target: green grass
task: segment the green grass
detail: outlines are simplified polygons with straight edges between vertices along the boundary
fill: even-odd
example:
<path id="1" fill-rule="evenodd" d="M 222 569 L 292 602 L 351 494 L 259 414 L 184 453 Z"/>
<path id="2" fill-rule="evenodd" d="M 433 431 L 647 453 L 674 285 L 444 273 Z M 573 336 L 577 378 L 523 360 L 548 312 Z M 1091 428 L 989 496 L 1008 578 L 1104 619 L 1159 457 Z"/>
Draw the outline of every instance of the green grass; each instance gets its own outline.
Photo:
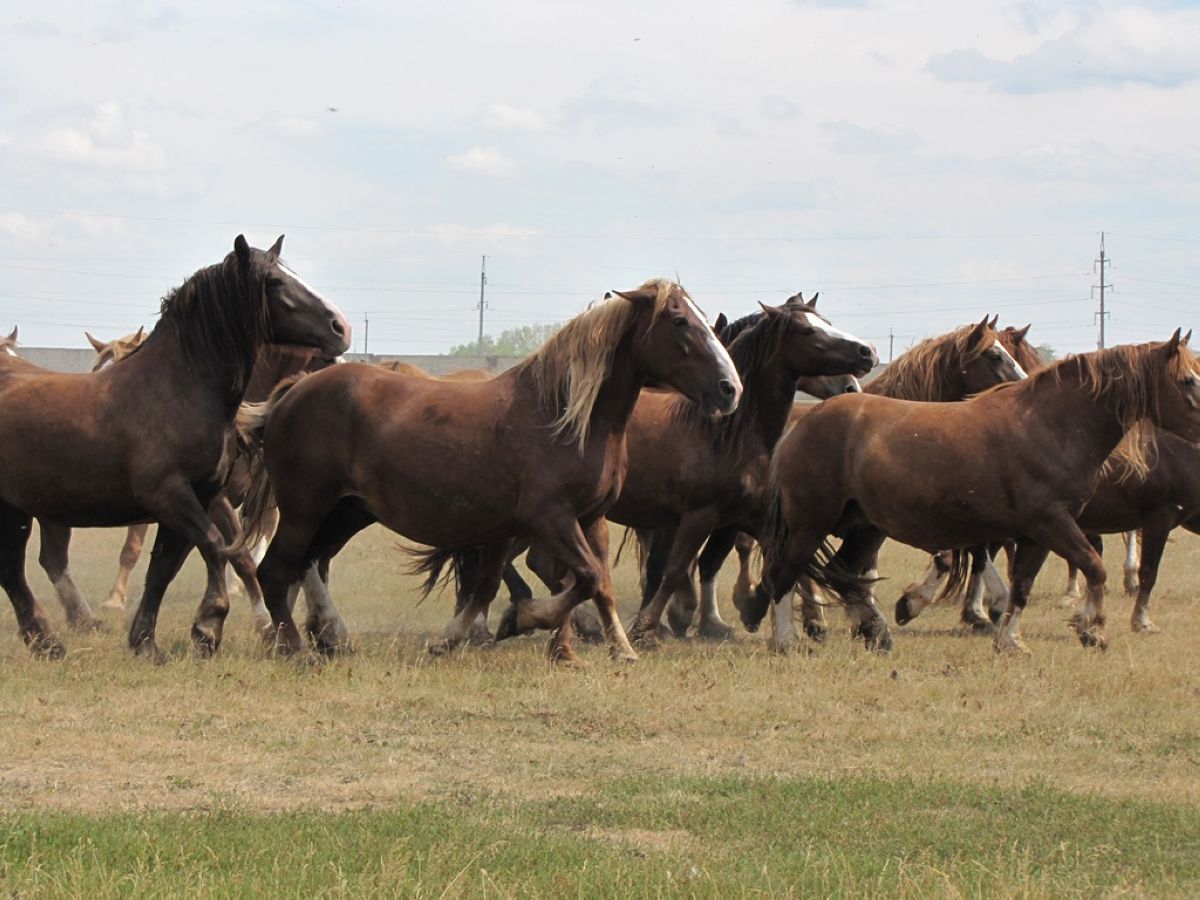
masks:
<path id="1" fill-rule="evenodd" d="M 116 896 L 207 895 L 239 896 L 482 895 L 559 896 L 690 895 L 951 895 L 1194 895 L 1200 891 L 1200 811 L 1185 806 L 1075 795 L 1038 784 L 1008 791 L 944 781 L 853 779 L 638 778 L 619 778 L 579 796 L 522 801 L 484 791 L 463 790 L 441 800 L 331 815 L 320 811 L 270 814 L 219 811 L 204 813 L 120 813 L 102 817 L 38 812 L 0 815 L 0 891 L 17 896 Z"/>

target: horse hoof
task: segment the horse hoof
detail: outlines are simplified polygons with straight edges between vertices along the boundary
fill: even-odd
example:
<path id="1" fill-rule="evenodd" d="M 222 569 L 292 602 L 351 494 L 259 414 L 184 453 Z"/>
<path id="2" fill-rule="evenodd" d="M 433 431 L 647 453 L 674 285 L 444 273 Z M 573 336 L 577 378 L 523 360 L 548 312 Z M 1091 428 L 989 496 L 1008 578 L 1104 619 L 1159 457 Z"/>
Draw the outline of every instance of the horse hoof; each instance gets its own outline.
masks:
<path id="1" fill-rule="evenodd" d="M 723 621 L 716 622 L 706 621 L 700 624 L 696 633 L 697 637 L 707 641 L 718 643 L 732 641 L 735 635 L 734 628 Z"/>
<path id="2" fill-rule="evenodd" d="M 767 642 L 767 649 L 771 654 L 779 656 L 787 656 L 790 648 L 788 642 L 778 642 L 773 639 Z"/>
<path id="3" fill-rule="evenodd" d="M 906 625 L 915 618 L 911 611 L 910 601 L 908 596 L 904 596 L 896 603 L 894 615 L 896 623 L 900 626 Z"/>
<path id="4" fill-rule="evenodd" d="M 432 656 L 439 657 L 448 655 L 456 649 L 459 642 L 444 638 L 429 641 L 426 648 L 428 653 Z"/>
<path id="5" fill-rule="evenodd" d="M 597 619 L 589 612 L 577 606 L 571 613 L 571 624 L 575 634 L 582 642 L 590 644 L 601 644 L 605 642 L 605 634 Z"/>
<path id="6" fill-rule="evenodd" d="M 995 651 L 1000 654 L 1031 656 L 1032 652 L 1020 638 L 1008 638 L 1006 639 L 997 639 L 994 644 Z"/>
<path id="7" fill-rule="evenodd" d="M 824 643 L 827 636 L 827 630 L 824 624 L 814 621 L 805 621 L 803 624 L 803 629 L 806 635 L 815 643 Z"/>
<path id="8" fill-rule="evenodd" d="M 472 646 L 488 646 L 493 645 L 496 641 L 496 637 L 488 630 L 486 626 L 477 622 L 476 624 L 472 625 L 468 633 L 467 643 Z"/>
<path id="9" fill-rule="evenodd" d="M 534 629 L 530 627 L 521 626 L 518 621 L 520 606 L 514 603 L 510 603 L 499 620 L 495 634 L 495 640 L 498 642 L 513 637 L 532 633 Z"/>
<path id="10" fill-rule="evenodd" d="M 63 659 L 66 654 L 66 648 L 53 634 L 43 633 L 27 636 L 27 644 L 31 653 L 35 658 L 54 661 Z"/>
<path id="11" fill-rule="evenodd" d="M 1103 651 L 1107 650 L 1107 642 L 1105 638 L 1089 629 L 1084 629 L 1079 631 L 1079 638 L 1083 647 Z"/>
<path id="12" fill-rule="evenodd" d="M 1132 626 L 1132 632 L 1142 634 L 1156 634 L 1161 633 L 1161 629 L 1151 621 L 1147 619 L 1140 622 L 1134 622 Z"/>
<path id="13" fill-rule="evenodd" d="M 740 600 L 735 598 L 735 606 L 738 610 L 741 622 L 748 632 L 753 633 L 757 631 L 770 608 L 770 598 L 766 596 L 761 586 L 756 586 L 754 593 Z"/>
<path id="14" fill-rule="evenodd" d="M 989 618 L 974 614 L 965 614 L 961 620 L 961 625 L 971 633 L 978 635 L 994 636 L 996 632 L 996 626 Z"/>
<path id="15" fill-rule="evenodd" d="M 691 624 L 691 614 L 686 614 L 675 606 L 675 604 L 671 604 L 667 610 L 667 625 L 670 630 L 670 636 L 679 639 L 685 639 Z"/>
<path id="16" fill-rule="evenodd" d="M 617 650 L 613 650 L 611 656 L 613 661 L 622 664 L 632 664 L 639 661 L 639 656 L 634 652 L 628 652 Z"/>
<path id="17" fill-rule="evenodd" d="M 93 616 L 86 617 L 68 621 L 69 627 L 75 630 L 82 631 L 101 631 L 105 630 L 105 625 L 101 620 Z"/>
<path id="18" fill-rule="evenodd" d="M 627 636 L 632 646 L 639 649 L 649 650 L 658 649 L 660 638 L 657 627 L 643 625 L 639 620 L 630 629 Z"/>
<path id="19" fill-rule="evenodd" d="M 220 644 L 220 638 L 203 630 L 193 624 L 191 631 L 191 638 L 198 657 L 202 659 L 210 659 L 216 652 Z"/>
<path id="20" fill-rule="evenodd" d="M 585 667 L 584 663 L 569 646 L 560 646 L 553 637 L 548 647 L 548 659 L 552 665 L 566 669 L 578 670 Z"/>
<path id="21" fill-rule="evenodd" d="M 165 653 L 159 649 L 152 638 L 148 638 L 143 640 L 135 646 L 133 648 L 135 655 L 148 658 L 154 665 L 159 666 L 165 665 L 167 661 L 167 657 Z"/>
<path id="22" fill-rule="evenodd" d="M 119 611 L 124 611 L 126 605 L 124 597 L 113 593 L 110 597 L 101 604 L 101 609 Z"/>

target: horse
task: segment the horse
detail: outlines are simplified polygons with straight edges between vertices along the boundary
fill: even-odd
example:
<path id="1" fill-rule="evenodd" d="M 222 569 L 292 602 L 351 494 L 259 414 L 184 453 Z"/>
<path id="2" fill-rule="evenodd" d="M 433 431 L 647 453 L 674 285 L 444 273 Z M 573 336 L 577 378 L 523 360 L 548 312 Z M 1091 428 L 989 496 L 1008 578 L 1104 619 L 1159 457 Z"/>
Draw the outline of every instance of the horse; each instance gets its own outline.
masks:
<path id="1" fill-rule="evenodd" d="M 725 330 L 737 334 L 727 345 L 746 390 L 734 415 L 715 421 L 703 417 L 683 397 L 659 392 L 644 392 L 635 406 L 628 433 L 629 469 L 620 496 L 607 514 L 610 522 L 657 533 L 648 561 L 642 607 L 630 630 L 630 640 L 648 645 L 656 641 L 659 621 L 668 600 L 689 578 L 688 568 L 709 535 L 724 527 L 755 532 L 761 519 L 770 451 L 786 423 L 799 376 L 863 375 L 878 362 L 874 350 L 866 343 L 834 327 L 797 293 L 779 307 L 762 305 L 762 312 Z M 702 593 L 700 636 L 725 641 L 733 631 L 720 617 L 713 591 Z"/>
<path id="2" fill-rule="evenodd" d="M 14 326 L 11 332 L 6 336 L 0 336 L 0 354 L 12 357 L 18 357 L 17 349 L 19 345 L 18 340 L 18 327 Z"/>
<path id="3" fill-rule="evenodd" d="M 1099 471 L 1119 443 L 1131 465 L 1143 467 L 1142 442 L 1122 439 L 1144 420 L 1193 442 L 1200 439 L 1200 365 L 1177 330 L 1166 342 L 1122 346 L 1068 357 L 1019 382 L 1000 385 L 964 403 L 938 404 L 897 401 L 866 395 L 846 395 L 823 403 L 782 438 L 773 460 L 771 525 L 765 544 L 767 578 L 776 609 L 771 649 L 785 651 L 792 632 L 791 588 L 799 578 L 811 579 L 855 608 L 864 606 L 864 566 L 887 536 L 929 551 L 953 549 L 956 567 L 962 564 L 962 549 L 1016 537 L 1009 608 L 995 639 L 996 650 L 1029 653 L 1020 636 L 1020 620 L 1036 573 L 1049 551 L 1059 553 L 1082 570 L 1088 583 L 1088 601 L 1071 623 L 1084 647 L 1106 648 L 1104 605 L 1105 575 L 1104 562 L 1075 522 Z M 836 554 L 826 540 L 830 534 L 843 537 Z"/>
<path id="4" fill-rule="evenodd" d="M 1009 589 L 991 561 L 1001 546 L 996 544 L 986 548 L 974 548 L 971 552 L 971 567 L 963 599 L 960 620 L 965 629 L 978 634 L 993 634 L 996 617 L 984 610 L 985 600 L 990 609 L 1006 608 Z M 944 599 L 954 592 L 956 586 L 945 583 L 950 573 L 951 553 L 933 554 L 923 578 L 905 588 L 895 606 L 895 620 L 900 625 L 906 625 L 937 598 Z M 1046 362 L 1029 342 L 1027 336 L 1031 326 L 1027 325 L 1020 329 L 1010 326 L 998 332 L 999 341 L 1027 374 L 1043 368 Z M 1010 542 L 1005 544 L 1011 557 L 1013 546 Z"/>
<path id="5" fill-rule="evenodd" d="M 912 401 L 944 403 L 956 402 L 1001 383 L 1023 378 L 1026 373 L 1005 347 L 995 326 L 998 317 L 983 317 L 979 323 L 961 326 L 947 333 L 924 340 L 902 354 L 864 388 L 864 395 Z M 733 601 L 747 630 L 755 632 L 771 606 L 764 585 L 751 589 L 748 569 L 749 553 L 743 559 Z M 803 596 L 804 631 L 816 640 L 823 639 L 825 632 L 823 608 L 811 594 Z M 724 554 L 701 562 L 701 577 L 714 579 L 724 560 Z M 789 428 L 793 428 L 821 406 L 796 405 L 789 418 Z M 873 632 L 885 646 L 890 639 L 885 628 Z"/>
<path id="6" fill-rule="evenodd" d="M 278 503 L 279 526 L 258 573 L 276 629 L 275 646 L 280 653 L 298 652 L 302 642 L 287 605 L 287 591 L 311 561 L 332 559 L 353 535 L 375 521 L 431 549 L 418 555 L 428 590 L 457 551 L 478 552 L 479 568 L 470 604 L 452 620 L 431 650 L 442 653 L 458 646 L 493 599 L 514 541 L 529 538 L 535 551 L 558 572 L 556 594 L 521 604 L 506 633 L 518 628 L 558 628 L 576 605 L 595 596 L 613 653 L 626 661 L 637 658 L 617 617 L 607 557 L 607 531 L 603 517 L 621 489 L 626 469 L 625 432 L 642 384 L 649 378 L 677 388 L 710 415 L 728 415 L 736 409 L 743 389 L 733 362 L 686 291 L 675 283 L 659 278 L 628 292 L 614 292 L 569 322 L 530 357 L 490 381 L 457 383 L 405 376 L 350 363 L 307 376 L 282 390 L 260 412 L 258 434 L 269 485 Z M 252 528 L 270 502 L 265 491 L 247 516 Z M 551 659 L 575 662 L 573 653 L 550 642 Z"/>
<path id="7" fill-rule="evenodd" d="M 341 312 L 318 295 L 281 261 L 282 237 L 267 251 L 254 249 L 241 234 L 223 261 L 198 271 L 164 298 L 159 322 L 140 349 L 118 364 L 87 374 L 61 374 L 0 355 L 0 582 L 14 606 L 21 636 L 34 654 L 60 658 L 65 652 L 29 588 L 24 575 L 25 550 L 32 518 L 59 526 L 112 526 L 152 520 L 160 522 L 143 598 L 129 628 L 129 646 L 160 660 L 153 638 L 161 597 L 192 545 L 199 547 L 208 571 L 208 584 L 192 630 L 192 641 L 202 656 L 218 648 L 229 601 L 224 586 L 225 540 L 205 509 L 220 489 L 236 452 L 234 422 L 259 348 L 267 342 L 308 345 L 333 358 L 347 349 L 350 327 Z"/>

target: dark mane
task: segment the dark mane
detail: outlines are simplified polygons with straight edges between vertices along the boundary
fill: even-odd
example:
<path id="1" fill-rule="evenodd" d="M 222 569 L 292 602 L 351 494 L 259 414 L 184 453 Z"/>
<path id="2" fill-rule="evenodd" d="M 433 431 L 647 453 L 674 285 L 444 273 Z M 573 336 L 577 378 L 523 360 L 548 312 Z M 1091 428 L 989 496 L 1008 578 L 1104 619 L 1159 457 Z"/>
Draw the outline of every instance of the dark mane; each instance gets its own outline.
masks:
<path id="1" fill-rule="evenodd" d="M 745 387 L 737 409 L 731 415 L 715 418 L 704 414 L 696 404 L 681 396 L 672 397 L 669 415 L 672 419 L 688 427 L 696 429 L 717 448 L 729 449 L 740 445 L 756 425 L 760 400 L 764 389 L 757 376 L 777 350 L 792 319 L 790 314 L 769 317 L 760 311 L 744 317 L 726 326 L 721 335 L 736 369 Z"/>
<path id="2" fill-rule="evenodd" d="M 230 396 L 235 403 L 240 401 L 245 391 L 259 348 L 269 338 L 269 322 L 265 291 L 265 268 L 262 254 L 252 253 L 248 267 L 242 267 L 234 253 L 230 253 L 222 262 L 199 270 L 163 299 L 158 322 L 149 339 L 170 333 L 178 341 L 185 359 L 196 371 L 210 374 L 228 384 Z"/>

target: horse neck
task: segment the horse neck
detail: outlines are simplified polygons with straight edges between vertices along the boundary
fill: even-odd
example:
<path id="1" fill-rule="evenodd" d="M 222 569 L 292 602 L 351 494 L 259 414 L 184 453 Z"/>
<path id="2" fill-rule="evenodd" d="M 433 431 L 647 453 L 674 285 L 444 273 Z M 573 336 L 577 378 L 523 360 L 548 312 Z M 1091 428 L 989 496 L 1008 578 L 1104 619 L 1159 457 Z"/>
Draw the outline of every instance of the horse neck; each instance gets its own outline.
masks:
<path id="1" fill-rule="evenodd" d="M 593 439 L 605 440 L 614 436 L 623 437 L 646 378 L 636 365 L 633 348 L 635 337 L 631 329 L 622 338 L 612 355 L 609 372 L 597 394 L 591 413 L 587 443 L 591 443 Z"/>
<path id="2" fill-rule="evenodd" d="M 1065 449 L 1069 447 L 1074 456 L 1066 461 L 1074 471 L 1091 473 L 1099 469 L 1123 438 L 1127 430 L 1111 400 L 1105 396 L 1094 397 L 1078 368 L 1070 366 L 1059 370 L 1057 377 L 1037 377 L 996 395 L 1001 398 L 1010 393 L 1015 398 L 1025 399 L 1032 416 L 1040 419 L 1063 437 Z"/>
<path id="3" fill-rule="evenodd" d="M 777 366 L 768 364 L 757 366 L 753 371 L 739 372 L 744 386 L 742 400 L 735 412 L 722 420 L 722 426 L 737 432 L 751 428 L 768 451 L 774 447 L 787 424 L 795 399 L 797 376 Z"/>
<path id="4" fill-rule="evenodd" d="M 152 366 L 158 380 L 169 380 L 185 403 L 196 404 L 205 400 L 215 401 L 231 421 L 243 400 L 260 347 L 256 347 L 244 358 L 231 360 L 223 365 L 194 365 L 188 358 L 175 327 L 159 326 L 153 331 L 136 354 L 132 354 L 123 364 L 135 363 L 140 366 Z"/>

